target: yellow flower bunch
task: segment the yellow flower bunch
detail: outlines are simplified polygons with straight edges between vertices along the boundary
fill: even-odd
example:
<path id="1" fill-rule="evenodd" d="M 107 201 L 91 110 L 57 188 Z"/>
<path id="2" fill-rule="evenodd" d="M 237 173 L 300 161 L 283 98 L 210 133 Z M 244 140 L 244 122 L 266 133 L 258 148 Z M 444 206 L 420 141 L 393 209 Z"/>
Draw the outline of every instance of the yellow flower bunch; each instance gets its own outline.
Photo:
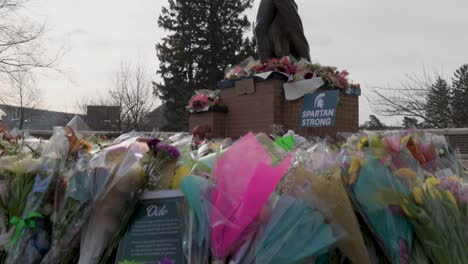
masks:
<path id="1" fill-rule="evenodd" d="M 354 156 L 351 162 L 348 172 L 349 177 L 348 182 L 348 184 L 353 184 L 357 179 L 357 175 L 360 168 L 362 166 L 361 161 L 357 156 Z"/>
<path id="2" fill-rule="evenodd" d="M 413 183 L 417 182 L 418 176 L 418 174 L 413 170 L 409 168 L 400 168 L 393 174 L 400 179 L 409 178 L 411 183 Z"/>
<path id="3" fill-rule="evenodd" d="M 415 200 L 418 205 L 423 205 L 424 203 L 424 195 L 423 191 L 421 187 L 414 187 L 412 193 Z"/>
<path id="4" fill-rule="evenodd" d="M 408 135 L 405 136 L 401 138 L 401 143 L 402 145 L 406 145 L 410 138 L 410 136 Z"/>
<path id="5" fill-rule="evenodd" d="M 358 151 L 362 151 L 363 147 L 368 146 L 369 146 L 369 140 L 368 136 L 366 136 L 362 138 L 358 144 L 357 149 Z"/>
<path id="6" fill-rule="evenodd" d="M 435 177 L 431 177 L 426 179 L 425 184 L 428 188 L 431 188 L 439 185 L 441 181 Z"/>
<path id="7" fill-rule="evenodd" d="M 423 205 L 424 203 L 424 193 L 428 193 L 432 199 L 438 199 L 442 200 L 444 197 L 448 199 L 452 204 L 457 205 L 456 199 L 453 195 L 449 190 L 445 190 L 441 191 L 436 187 L 440 184 L 440 180 L 434 177 L 431 177 L 425 180 L 424 189 L 418 186 L 414 187 L 412 191 L 412 195 L 415 201 L 418 205 Z"/>

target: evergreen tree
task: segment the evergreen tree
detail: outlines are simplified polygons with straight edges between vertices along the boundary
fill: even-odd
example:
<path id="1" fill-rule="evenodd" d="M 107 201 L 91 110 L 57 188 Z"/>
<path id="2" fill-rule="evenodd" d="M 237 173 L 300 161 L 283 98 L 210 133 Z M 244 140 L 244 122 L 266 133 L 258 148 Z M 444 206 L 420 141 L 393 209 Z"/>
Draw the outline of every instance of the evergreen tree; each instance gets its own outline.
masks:
<path id="1" fill-rule="evenodd" d="M 374 130 L 382 130 L 387 128 L 385 124 L 384 124 L 374 115 L 370 115 L 369 117 L 369 121 L 366 121 L 361 127 L 361 129 Z"/>
<path id="2" fill-rule="evenodd" d="M 448 83 L 443 79 L 439 77 L 431 86 L 427 94 L 427 98 L 425 107 L 425 111 L 426 119 L 429 120 L 433 127 L 445 128 L 453 126 L 454 122 L 452 110 L 451 100 L 451 90 Z"/>
<path id="3" fill-rule="evenodd" d="M 468 64 L 465 64 L 458 69 L 454 74 L 454 76 L 452 79 L 452 104 L 454 119 L 458 127 L 468 127 Z"/>
<path id="4" fill-rule="evenodd" d="M 404 127 L 402 128 L 413 128 L 413 127 L 417 128 L 421 126 L 416 118 L 404 117 L 402 126 Z"/>
<path id="5" fill-rule="evenodd" d="M 164 8 L 158 20 L 158 25 L 170 33 L 156 45 L 157 55 L 160 62 L 158 73 L 162 78 L 162 83 L 154 83 L 155 92 L 166 105 L 166 116 L 169 126 L 165 129 L 175 131 L 186 130 L 188 113 L 185 108 L 195 89 L 214 89 L 217 82 L 223 79 L 226 66 L 237 63 L 246 57 L 254 55 L 254 40 L 243 35 L 250 27 L 250 23 L 243 13 L 252 6 L 253 0 L 226 0 L 222 1 L 202 0 L 193 1 L 189 0 L 169 0 L 169 6 Z"/>

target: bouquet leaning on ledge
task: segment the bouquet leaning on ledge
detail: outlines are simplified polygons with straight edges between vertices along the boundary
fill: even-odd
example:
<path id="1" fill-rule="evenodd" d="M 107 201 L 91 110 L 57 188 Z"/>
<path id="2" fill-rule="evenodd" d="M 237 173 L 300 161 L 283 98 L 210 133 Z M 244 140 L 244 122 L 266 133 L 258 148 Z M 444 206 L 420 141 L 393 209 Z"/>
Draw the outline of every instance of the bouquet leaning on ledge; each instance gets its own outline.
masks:
<path id="1" fill-rule="evenodd" d="M 10 219 L 10 223 L 15 226 L 15 231 L 8 245 L 8 255 L 5 263 L 39 263 L 50 247 L 50 215 L 52 211 L 53 196 L 55 184 L 63 168 L 68 153 L 69 145 L 67 134 L 62 128 L 51 138 L 47 147 L 43 153 L 42 160 L 42 165 L 35 178 L 32 190 L 28 195 L 26 205 L 21 218 Z"/>
<path id="2" fill-rule="evenodd" d="M 41 263 L 53 264 L 54 263 L 61 263 L 73 249 L 78 240 L 77 239 L 83 225 L 87 220 L 91 212 L 93 201 L 93 171 L 89 165 L 90 159 L 90 154 L 84 154 L 77 162 L 74 168 L 69 171 L 70 175 L 64 198 L 60 203 L 60 208 L 56 214 L 53 224 L 52 235 L 52 246 L 50 250 L 43 259 Z"/>
<path id="3" fill-rule="evenodd" d="M 180 158 L 181 153 L 175 148 L 165 143 L 158 139 L 153 139 L 146 142 L 150 151 L 146 155 L 143 159 L 142 163 L 144 172 L 142 183 L 140 187 L 136 189 L 136 190 L 129 202 L 128 208 L 122 218 L 116 233 L 113 238 L 112 242 L 101 259 L 100 263 L 105 264 L 107 263 L 112 253 L 117 247 L 121 239 L 125 233 L 130 220 L 136 209 L 144 192 L 148 190 L 152 186 L 157 186 L 161 179 L 161 171 L 165 165 L 172 160 Z"/>
<path id="4" fill-rule="evenodd" d="M 94 210 L 82 234 L 80 256 L 79 263 L 87 264 L 98 263 L 106 263 L 112 252 L 117 246 L 126 229 L 127 224 L 137 205 L 139 200 L 149 184 L 156 184 L 159 180 L 159 172 L 167 161 L 179 157 L 180 153 L 174 148 L 156 139 L 148 141 L 148 143 L 136 142 L 136 138 L 122 143 L 124 149 L 114 146 L 112 152 L 109 156 L 114 156 L 113 161 L 115 165 L 97 201 L 96 201 Z"/>
<path id="5" fill-rule="evenodd" d="M 0 263 L 3 263 L 6 254 L 5 247 L 9 241 L 13 233 L 14 226 L 10 225 L 10 220 L 21 217 L 25 208 L 28 194 L 30 193 L 34 184 L 35 176 L 40 166 L 40 159 L 35 159 L 28 155 L 23 158 L 21 154 L 17 156 L 7 156 L 0 158 L 0 175 L 3 179 L 3 186 L 0 186 Z"/>

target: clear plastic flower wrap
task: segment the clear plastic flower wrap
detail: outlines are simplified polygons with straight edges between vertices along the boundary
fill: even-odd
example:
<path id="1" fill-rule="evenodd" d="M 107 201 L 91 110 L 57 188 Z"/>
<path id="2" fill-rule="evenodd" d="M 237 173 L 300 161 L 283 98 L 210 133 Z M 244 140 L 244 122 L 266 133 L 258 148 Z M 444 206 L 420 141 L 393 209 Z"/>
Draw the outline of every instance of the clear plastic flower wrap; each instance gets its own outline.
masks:
<path id="1" fill-rule="evenodd" d="M 184 178 L 190 174 L 191 168 L 195 165 L 195 161 L 191 155 L 192 151 L 191 145 L 193 137 L 191 135 L 189 136 L 178 137 L 176 141 L 171 144 L 172 146 L 177 148 L 180 151 L 181 155 L 177 162 L 176 167 L 173 178 L 171 184 L 171 189 L 179 189 L 181 183 Z"/>
<path id="2" fill-rule="evenodd" d="M 227 67 L 225 71 L 225 79 L 227 80 L 238 79 L 246 77 L 252 74 L 253 74 L 253 68 L 263 65 L 258 61 L 255 61 L 253 57 L 249 57 L 237 65 L 231 66 L 233 67 Z"/>
<path id="3" fill-rule="evenodd" d="M 400 205 L 404 214 L 410 222 L 414 230 L 415 242 L 418 250 L 417 255 L 412 253 L 412 259 L 416 258 L 422 263 L 465 263 L 468 261 L 466 232 L 468 225 L 468 219 L 467 208 L 468 200 L 463 199 L 463 194 L 468 192 L 468 188 L 464 189 L 462 179 L 454 175 L 440 180 L 433 176 L 428 178 L 422 182 L 417 183 L 409 194 L 403 195 L 392 190 L 383 191 L 379 195 L 384 204 L 396 204 Z"/>
<path id="4" fill-rule="evenodd" d="M 210 228 L 209 217 L 211 213 L 211 209 L 210 202 L 214 185 L 208 179 L 197 176 L 187 176 L 182 180 L 180 188 L 189 204 L 191 210 L 192 220 L 192 230 L 188 230 L 187 239 L 191 240 L 186 243 L 187 248 L 186 251 L 191 252 L 187 255 L 191 256 L 189 263 L 210 263 L 210 250 L 211 246 L 210 241 Z"/>
<path id="5" fill-rule="evenodd" d="M 60 208 L 56 211 L 52 228 L 52 244 L 51 248 L 42 261 L 42 263 L 62 263 L 65 258 L 70 254 L 76 245 L 74 244 L 80 241 L 76 240 L 79 235 L 83 225 L 87 221 L 92 209 L 94 189 L 94 171 L 90 164 L 91 155 L 85 154 L 79 159 L 74 167 L 68 173 L 67 186 L 64 197 L 60 202 Z"/>
<path id="6" fill-rule="evenodd" d="M 110 175 L 106 180 L 98 197 L 88 222 L 83 228 L 83 233 L 82 231 L 79 263 L 83 263 L 90 264 L 99 262 L 102 254 L 110 244 L 120 224 L 120 221 L 125 212 L 133 194 L 142 183 L 143 172 L 143 168 L 140 161 L 145 155 L 148 150 L 147 144 L 136 142 L 131 143 L 125 141 L 104 151 L 102 157 L 106 162 L 106 167 L 110 169 Z M 129 141 L 134 141 L 130 138 Z"/>
<path id="7" fill-rule="evenodd" d="M 175 148 L 165 143 L 158 139 L 152 139 L 144 143 L 138 142 L 130 144 L 114 175 L 110 177 L 101 197 L 96 203 L 96 206 L 85 231 L 85 237 L 82 236 L 80 258 L 79 263 L 108 263 L 110 257 L 127 229 L 128 224 L 144 192 L 148 190 L 149 186 L 158 184 L 161 180 L 161 172 L 168 162 L 178 159 L 181 153 Z M 96 227 L 100 225 L 106 225 L 106 228 Z"/>
<path id="8" fill-rule="evenodd" d="M 201 90 L 196 90 L 194 95 L 190 98 L 187 108 L 190 112 L 197 112 L 208 111 L 211 106 L 215 106 L 218 105 L 219 101 L 219 91 L 215 91 L 203 89 L 199 89 Z"/>
<path id="9" fill-rule="evenodd" d="M 213 191 L 213 205 L 216 210 L 211 215 L 212 230 L 211 235 L 212 247 L 215 257 L 219 259 L 225 259 L 231 252 L 235 243 L 239 242 L 244 232 L 249 225 L 257 216 L 280 180 L 291 164 L 291 157 L 287 156 L 278 166 L 272 166 L 272 158 L 258 141 L 254 135 L 250 133 L 245 136 L 234 144 L 217 162 L 214 169 L 213 174 L 216 180 L 216 186 Z M 228 219 L 233 224 L 225 223 L 222 219 Z"/>
<path id="10" fill-rule="evenodd" d="M 52 213 L 54 192 L 55 184 L 64 167 L 65 160 L 69 151 L 69 142 L 67 132 L 63 129 L 58 129 L 49 141 L 47 146 L 42 154 L 42 164 L 35 178 L 33 189 L 28 195 L 27 202 L 22 217 L 10 220 L 16 226 L 15 231 L 10 241 L 8 251 L 8 255 L 5 263 L 39 263 L 50 247 L 50 227 L 51 229 L 50 216 Z"/>
<path id="11" fill-rule="evenodd" d="M 343 178 L 347 186 L 349 195 L 354 205 L 373 234 L 379 243 L 389 261 L 393 263 L 409 263 L 413 238 L 413 233 L 411 225 L 407 218 L 402 213 L 400 204 L 385 204 L 380 200 L 379 195 L 384 191 L 391 190 L 398 194 L 405 195 L 409 194 L 410 189 L 406 182 L 392 174 L 389 168 L 388 153 L 384 142 L 378 134 L 372 133 L 368 135 L 359 135 L 356 140 L 348 142 L 351 145 L 344 149 L 342 161 L 343 173 Z"/>
<path id="12" fill-rule="evenodd" d="M 307 201 L 314 205 L 325 218 L 327 223 L 332 223 L 333 233 L 336 238 L 337 243 L 337 248 L 349 259 L 354 263 L 371 263 L 352 204 L 349 198 L 341 177 L 341 169 L 339 165 L 340 156 L 338 151 L 334 151 L 330 149 L 326 142 L 320 142 L 308 150 L 300 150 L 295 153 L 296 160 L 294 169 L 287 176 L 289 178 L 289 184 L 284 192 Z"/>
<path id="13" fill-rule="evenodd" d="M 271 214 L 266 221 L 261 223 L 253 248 L 255 248 L 255 263 L 289 264 L 298 263 L 303 263 L 311 260 L 333 247 L 339 238 L 333 232 L 331 225 L 326 223 L 324 216 L 320 211 L 307 201 L 291 195 L 284 194 L 279 196 L 273 207 Z"/>
<path id="14" fill-rule="evenodd" d="M 186 177 L 182 183 L 182 190 L 188 199 L 193 213 L 194 213 L 197 232 L 193 234 L 193 244 L 195 245 L 196 259 L 206 259 L 208 246 L 210 248 L 216 262 L 227 260 L 229 256 L 233 255 L 255 231 L 258 218 L 264 206 L 275 189 L 281 178 L 289 167 L 291 160 L 289 156 L 281 160 L 276 160 L 275 166 L 271 155 L 253 134 L 249 133 L 230 147 L 214 164 L 210 179 L 194 176 Z M 270 138 L 270 145 L 274 147 L 273 143 Z M 215 183 L 212 187 L 210 181 Z"/>
<path id="15" fill-rule="evenodd" d="M 7 156 L 0 158 L 0 178 L 2 178 L 0 189 L 0 264 L 6 256 L 5 247 L 10 240 L 15 227 L 10 224 L 10 220 L 16 217 L 22 217 L 23 212 L 26 205 L 28 195 L 34 185 L 35 175 L 41 164 L 41 160 L 33 158 L 28 153 L 27 155 Z"/>

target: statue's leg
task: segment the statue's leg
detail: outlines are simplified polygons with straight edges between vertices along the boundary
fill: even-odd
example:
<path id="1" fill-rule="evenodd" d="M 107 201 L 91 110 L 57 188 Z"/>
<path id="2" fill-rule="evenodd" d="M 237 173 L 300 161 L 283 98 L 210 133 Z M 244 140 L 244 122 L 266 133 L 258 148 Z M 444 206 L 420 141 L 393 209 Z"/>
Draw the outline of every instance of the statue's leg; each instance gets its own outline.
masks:
<path id="1" fill-rule="evenodd" d="M 284 37 L 283 37 L 288 43 L 288 53 L 298 58 L 307 58 L 310 62 L 310 52 L 308 43 L 303 31 L 303 27 L 301 19 L 298 13 L 298 8 L 294 0 L 274 0 L 275 5 L 278 12 L 275 18 L 279 20 L 282 24 L 280 28 L 282 29 Z"/>
<path id="2" fill-rule="evenodd" d="M 273 20 L 272 26 L 270 30 L 270 36 L 272 40 L 274 51 L 275 57 L 281 58 L 282 57 L 291 55 L 290 42 L 286 33 L 287 33 L 284 27 L 284 21 L 281 21 L 278 17 Z"/>
<path id="3" fill-rule="evenodd" d="M 296 57 L 299 59 L 302 58 L 306 59 L 311 62 L 310 53 L 310 48 L 308 44 L 307 40 L 304 34 L 304 32 L 294 32 L 289 36 L 291 43 L 291 53 Z"/>
<path id="4" fill-rule="evenodd" d="M 274 0 L 262 0 L 260 4 L 257 16 L 257 19 L 255 27 L 255 32 L 257 43 L 258 50 L 259 54 L 261 60 L 264 61 L 274 56 L 274 49 L 269 34 L 271 25 L 274 19 L 275 13 L 275 9 Z"/>

